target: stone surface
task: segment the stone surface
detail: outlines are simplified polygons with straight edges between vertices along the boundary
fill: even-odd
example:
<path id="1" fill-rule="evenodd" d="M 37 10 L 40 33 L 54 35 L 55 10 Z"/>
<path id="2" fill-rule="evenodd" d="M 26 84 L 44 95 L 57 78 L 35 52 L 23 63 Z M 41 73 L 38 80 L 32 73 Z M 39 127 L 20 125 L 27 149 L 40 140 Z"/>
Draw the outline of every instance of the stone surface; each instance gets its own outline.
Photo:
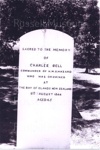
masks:
<path id="1" fill-rule="evenodd" d="M 19 69 L 18 100 L 18 105 L 17 140 L 17 148 L 52 148 L 56 149 L 65 148 L 69 148 L 70 144 L 71 124 L 72 102 L 72 87 L 73 81 L 72 83 L 73 73 L 73 56 L 74 42 L 73 38 L 66 34 L 55 30 L 45 29 L 47 30 L 38 30 L 30 32 L 24 35 L 20 39 L 20 50 Z"/>

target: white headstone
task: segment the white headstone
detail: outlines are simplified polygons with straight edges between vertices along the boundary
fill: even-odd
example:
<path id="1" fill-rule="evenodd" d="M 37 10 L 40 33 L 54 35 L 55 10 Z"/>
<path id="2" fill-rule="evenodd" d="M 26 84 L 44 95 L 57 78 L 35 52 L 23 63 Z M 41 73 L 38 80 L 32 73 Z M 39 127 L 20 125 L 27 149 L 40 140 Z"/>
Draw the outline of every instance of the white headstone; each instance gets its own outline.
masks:
<path id="1" fill-rule="evenodd" d="M 68 149 L 70 145 L 71 125 L 72 100 L 73 67 L 73 56 L 74 42 L 73 38 L 66 34 L 55 30 L 48 29 L 44 30 L 38 30 L 30 32 L 24 35 L 20 39 L 20 50 L 19 69 L 19 73 L 18 96 L 18 106 L 17 139 L 17 148 L 52 148 L 57 149 L 64 148 Z"/>

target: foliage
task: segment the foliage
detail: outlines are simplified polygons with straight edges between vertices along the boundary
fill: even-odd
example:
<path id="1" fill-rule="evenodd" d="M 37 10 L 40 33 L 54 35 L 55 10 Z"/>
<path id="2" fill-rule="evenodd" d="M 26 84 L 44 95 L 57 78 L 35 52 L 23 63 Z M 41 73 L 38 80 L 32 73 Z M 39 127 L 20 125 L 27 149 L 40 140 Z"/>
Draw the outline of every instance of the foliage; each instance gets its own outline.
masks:
<path id="1" fill-rule="evenodd" d="M 10 66 L 11 65 L 18 66 L 18 55 L 19 55 L 18 51 L 14 51 L 10 45 L 5 42 L 0 41 L 0 64 L 2 65 L 6 65 Z"/>
<path id="2" fill-rule="evenodd" d="M 29 25 L 26 23 L 31 21 L 29 20 L 35 20 L 35 19 L 37 15 L 37 9 L 36 4 L 30 1 L 30 2 L 27 0 L 6 0 L 2 3 L 1 10 L 2 8 L 1 23 L 1 29 L 3 33 L 3 38 L 7 40 L 7 41 L 11 40 L 15 40 L 21 36 L 23 34 L 27 32 L 28 32 L 27 29 L 28 27 L 29 29 Z"/>
<path id="3" fill-rule="evenodd" d="M 85 8 L 84 22 L 82 23 L 80 28 L 78 38 L 77 36 L 77 41 L 75 45 L 77 50 L 77 55 L 75 56 L 77 61 L 79 61 L 81 65 L 87 68 L 87 71 L 86 71 L 87 73 L 89 68 L 90 69 L 95 67 L 99 67 L 99 10 L 97 6 L 96 0 L 89 0 L 87 3 L 86 7 Z"/>
<path id="4" fill-rule="evenodd" d="M 75 65 L 86 67 L 86 66 L 90 67 L 94 67 L 95 65 L 93 64 L 98 64 L 98 53 L 99 47 L 98 49 L 99 39 L 99 11 L 97 5 L 97 1 L 95 0 L 58 0 L 60 1 L 54 0 L 40 0 L 42 1 L 36 0 L 4 0 L 4 1 L 0 3 L 0 7 L 1 29 L 1 38 L 3 42 L 16 41 L 19 37 L 28 32 L 33 30 L 45 28 L 49 28 L 58 30 L 66 33 L 73 37 L 75 41 Z M 4 52 L 3 50 L 0 51 Z M 95 59 L 92 58 L 94 57 Z"/>
<path id="5" fill-rule="evenodd" d="M 74 37 L 77 36 L 78 32 L 80 26 L 83 21 L 84 8 L 82 7 L 81 7 L 81 3 L 79 3 L 80 5 L 77 5 L 68 0 L 62 1 L 60 1 L 48 0 L 43 3 L 40 2 L 35 0 L 21 0 L 4 0 L 1 7 L 1 29 L 3 33 L 3 38 L 7 39 L 8 41 L 11 40 L 15 40 L 21 36 L 22 35 L 32 30 L 43 28 L 45 27 L 59 30 L 64 32 Z M 42 8 L 41 6 L 42 4 Z"/>

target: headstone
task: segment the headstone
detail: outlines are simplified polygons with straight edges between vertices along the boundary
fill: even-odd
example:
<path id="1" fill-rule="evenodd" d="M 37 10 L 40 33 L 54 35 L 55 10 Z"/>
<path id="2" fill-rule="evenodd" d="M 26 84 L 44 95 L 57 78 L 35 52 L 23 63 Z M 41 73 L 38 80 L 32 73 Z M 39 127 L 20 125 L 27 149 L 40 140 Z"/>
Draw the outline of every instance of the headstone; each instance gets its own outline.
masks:
<path id="1" fill-rule="evenodd" d="M 18 93 L 18 109 L 17 132 L 17 147 L 25 149 L 26 148 L 34 148 L 38 149 L 40 148 L 51 149 L 49 148 L 57 149 L 64 148 L 68 149 L 70 145 L 71 125 L 72 103 L 72 99 L 73 69 L 73 56 L 74 42 L 73 38 L 66 34 L 59 31 L 48 29 L 42 29 L 40 30 L 33 31 L 23 35 L 20 39 L 20 46 L 19 69 Z"/>

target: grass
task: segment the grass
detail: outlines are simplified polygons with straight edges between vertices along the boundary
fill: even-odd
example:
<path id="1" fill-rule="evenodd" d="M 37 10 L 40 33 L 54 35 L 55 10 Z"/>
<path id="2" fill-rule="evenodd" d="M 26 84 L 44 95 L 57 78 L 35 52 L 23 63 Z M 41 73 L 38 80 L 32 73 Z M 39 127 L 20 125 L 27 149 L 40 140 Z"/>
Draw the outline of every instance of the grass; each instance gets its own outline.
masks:
<path id="1" fill-rule="evenodd" d="M 96 120 L 98 119 L 90 121 L 88 121 L 84 120 L 83 126 L 80 127 L 80 129 L 75 130 L 73 134 L 72 132 L 71 146 L 72 148 L 76 148 L 77 146 L 77 149 L 80 148 L 78 149 L 83 148 L 91 148 L 89 149 L 95 148 L 93 149 L 98 148 L 100 148 L 100 119 Z M 76 125 L 77 127 L 77 124 Z"/>
<path id="2" fill-rule="evenodd" d="M 0 72 L 0 143 L 11 143 L 15 144 L 16 140 L 16 130 L 15 126 L 16 128 L 17 116 L 17 83 L 18 85 L 17 81 L 17 78 L 14 77 L 14 70 L 10 69 L 4 70 L 6 69 L 1 69 Z"/>
<path id="3" fill-rule="evenodd" d="M 83 69 L 75 69 L 74 76 L 74 78 L 73 99 L 75 103 L 83 118 L 84 119 L 75 119 L 75 117 L 72 121 L 72 131 L 71 144 L 71 148 L 82 149 L 91 149 L 100 148 L 100 84 L 99 79 L 100 81 L 100 75 L 86 74 L 82 72 L 84 72 Z"/>
<path id="4" fill-rule="evenodd" d="M 99 76 L 100 77 L 97 73 L 97 75 L 89 74 L 83 74 L 84 70 L 80 69 L 75 69 L 73 83 L 74 81 L 73 92 L 73 101 L 80 112 L 83 118 L 82 119 L 74 118 L 73 117 L 72 124 L 72 129 L 71 146 L 72 148 L 81 149 L 83 144 L 83 148 L 84 148 L 84 144 L 87 148 L 93 148 L 100 147 L 100 120 L 100 106 L 99 93 L 100 95 L 99 88 L 100 86 L 98 81 L 96 80 Z M 13 70 L 12 68 L 6 69 L 2 68 L 4 69 L 0 69 L 0 130 L 0 143 L 8 143 L 14 145 L 16 145 L 16 133 L 17 113 L 17 96 L 18 90 L 17 92 L 18 82 L 18 73 L 15 67 Z"/>

